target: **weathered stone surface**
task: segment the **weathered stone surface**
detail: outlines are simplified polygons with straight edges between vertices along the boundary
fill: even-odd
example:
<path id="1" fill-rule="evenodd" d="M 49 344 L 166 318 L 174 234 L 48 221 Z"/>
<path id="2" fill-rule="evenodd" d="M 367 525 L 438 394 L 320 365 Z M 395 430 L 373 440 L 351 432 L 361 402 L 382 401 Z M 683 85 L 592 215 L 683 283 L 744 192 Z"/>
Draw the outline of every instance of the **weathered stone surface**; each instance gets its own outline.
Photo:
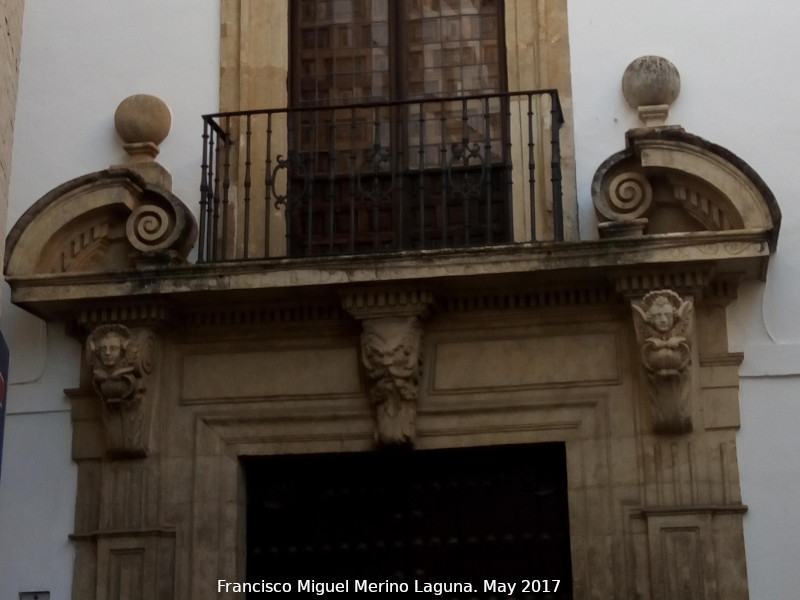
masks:
<path id="1" fill-rule="evenodd" d="M 622 89 L 626 100 L 631 107 L 638 109 L 640 117 L 646 126 L 655 126 L 664 124 L 668 115 L 669 107 L 680 94 L 680 78 L 677 68 L 668 60 L 662 57 L 649 55 L 640 57 L 631 62 L 624 72 L 622 80 Z"/>
<path id="2" fill-rule="evenodd" d="M 8 0 L 0 4 L 0 232 L 5 233 L 8 202 L 8 190 L 11 167 L 11 154 L 14 136 L 14 120 L 17 94 L 24 0 Z M 0 247 L 0 260 L 3 260 L 3 249 Z"/>
<path id="3" fill-rule="evenodd" d="M 629 132 L 627 149 L 613 155 L 598 167 L 592 182 L 592 197 L 600 223 L 601 236 L 608 229 L 606 223 L 629 222 L 647 218 L 644 234 L 710 231 L 758 230 L 771 233 L 768 241 L 773 249 L 780 224 L 780 213 L 773 194 L 756 173 L 743 161 L 727 150 L 677 128 L 636 129 Z"/>
<path id="4" fill-rule="evenodd" d="M 157 396 L 153 391 L 154 383 L 150 377 L 158 362 L 156 338 L 151 331 L 145 330 L 132 331 L 124 325 L 116 323 L 97 326 L 88 336 L 86 342 L 86 359 L 92 371 L 92 385 L 101 403 L 108 453 L 116 457 L 144 457 L 150 452 L 152 417 Z"/>
<path id="5" fill-rule="evenodd" d="M 691 401 L 692 351 L 694 332 L 693 300 L 685 300 L 672 290 L 656 290 L 648 293 L 638 302 L 631 302 L 640 357 L 651 400 L 650 405 L 655 433 L 689 433 L 692 429 Z"/>
<path id="6" fill-rule="evenodd" d="M 117 108 L 114 117 L 115 127 L 121 139 L 127 144 L 138 144 L 149 143 L 158 146 L 168 135 L 171 125 L 171 114 L 169 108 L 160 98 L 146 94 L 137 94 L 124 99 Z"/>
<path id="7" fill-rule="evenodd" d="M 26 211 L 7 236 L 5 272 L 9 276 L 122 271 L 138 266 L 158 265 L 185 261 L 197 235 L 197 226 L 191 213 L 181 201 L 166 189 L 150 183 L 136 171 L 123 167 L 117 167 L 79 177 L 61 185 L 44 196 Z"/>

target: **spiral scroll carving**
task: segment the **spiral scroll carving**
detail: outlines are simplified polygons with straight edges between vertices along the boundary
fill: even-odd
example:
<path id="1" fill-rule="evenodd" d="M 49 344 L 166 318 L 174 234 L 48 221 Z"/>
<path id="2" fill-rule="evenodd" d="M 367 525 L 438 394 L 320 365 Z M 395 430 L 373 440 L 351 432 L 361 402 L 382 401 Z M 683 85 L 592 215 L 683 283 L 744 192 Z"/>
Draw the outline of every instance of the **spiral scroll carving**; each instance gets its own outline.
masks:
<path id="1" fill-rule="evenodd" d="M 611 180 L 608 191 L 608 203 L 607 208 L 613 213 L 605 215 L 613 219 L 635 219 L 646 213 L 651 206 L 653 195 L 652 187 L 646 177 L 636 172 L 625 172 L 616 176 Z"/>
<path id="2" fill-rule="evenodd" d="M 126 230 L 128 239 L 135 248 L 144 252 L 150 252 L 165 249 L 172 243 L 172 239 L 175 228 L 175 219 L 162 207 L 152 204 L 146 204 L 138 207 L 131 212 L 126 224 Z"/>

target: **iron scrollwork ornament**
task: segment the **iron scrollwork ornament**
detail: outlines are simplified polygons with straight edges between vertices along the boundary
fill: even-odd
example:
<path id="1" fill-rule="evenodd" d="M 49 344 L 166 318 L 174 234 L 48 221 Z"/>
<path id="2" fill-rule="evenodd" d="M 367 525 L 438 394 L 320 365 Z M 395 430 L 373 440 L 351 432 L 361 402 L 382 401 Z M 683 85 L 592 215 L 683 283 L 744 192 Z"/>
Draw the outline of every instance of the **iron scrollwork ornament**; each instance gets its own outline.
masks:
<path id="1" fill-rule="evenodd" d="M 453 197 L 459 200 L 466 201 L 473 198 L 478 199 L 484 192 L 487 166 L 486 159 L 482 153 L 480 144 L 475 143 L 471 146 L 465 141 L 451 146 L 451 157 L 447 165 L 448 182 L 453 191 Z M 454 172 L 456 165 L 463 167 L 458 178 Z M 476 182 L 473 171 L 478 167 L 480 171 Z M 475 165 L 473 161 L 478 161 Z"/>
<path id="2" fill-rule="evenodd" d="M 274 207 L 278 208 L 282 205 L 289 209 L 296 205 L 301 204 L 306 199 L 310 192 L 312 175 L 309 158 L 291 150 L 286 156 L 278 155 L 276 161 L 276 165 L 272 170 L 268 179 L 267 184 L 274 198 Z M 278 188 L 278 173 L 285 170 L 285 193 L 281 194 Z"/>
<path id="3" fill-rule="evenodd" d="M 376 143 L 372 148 L 364 151 L 364 160 L 357 173 L 357 184 L 359 193 L 365 198 L 371 200 L 374 206 L 391 200 L 394 185 L 395 174 L 391 162 L 391 150 Z M 382 184 L 382 181 L 388 177 L 388 184 Z M 385 172 L 382 164 L 387 166 Z M 365 185 L 369 181 L 369 185 Z"/>

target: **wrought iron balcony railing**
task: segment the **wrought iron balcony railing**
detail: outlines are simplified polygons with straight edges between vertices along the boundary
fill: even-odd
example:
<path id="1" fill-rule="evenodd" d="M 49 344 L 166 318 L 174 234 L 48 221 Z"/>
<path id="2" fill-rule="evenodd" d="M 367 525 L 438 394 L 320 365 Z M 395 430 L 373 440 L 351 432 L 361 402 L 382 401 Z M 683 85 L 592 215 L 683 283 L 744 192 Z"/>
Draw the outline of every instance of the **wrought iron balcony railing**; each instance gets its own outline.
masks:
<path id="1" fill-rule="evenodd" d="M 560 142 L 561 108 L 556 90 L 536 91 L 338 106 L 320 106 L 223 113 L 204 116 L 202 177 L 201 182 L 199 261 L 212 261 L 287 256 L 314 256 L 493 245 L 544 239 L 563 239 Z"/>

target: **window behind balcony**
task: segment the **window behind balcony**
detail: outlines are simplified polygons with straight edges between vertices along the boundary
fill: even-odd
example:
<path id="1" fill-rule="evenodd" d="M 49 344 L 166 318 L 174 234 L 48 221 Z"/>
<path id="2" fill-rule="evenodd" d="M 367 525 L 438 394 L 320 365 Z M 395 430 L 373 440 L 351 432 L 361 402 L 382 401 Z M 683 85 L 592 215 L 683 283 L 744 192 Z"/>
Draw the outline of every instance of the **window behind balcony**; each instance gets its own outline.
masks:
<path id="1" fill-rule="evenodd" d="M 494 0 L 303 0 L 293 5 L 291 91 L 290 146 L 286 166 L 290 181 L 287 208 L 289 251 L 294 254 L 342 253 L 478 245 L 507 242 L 510 236 L 505 101 L 495 94 L 505 89 L 502 1 Z"/>
<path id="2" fill-rule="evenodd" d="M 357 102 L 384 101 L 486 93 L 503 91 L 501 48 L 501 3 L 495 0 L 302 0 L 294 17 L 294 52 L 293 102 L 298 106 L 336 105 Z"/>

